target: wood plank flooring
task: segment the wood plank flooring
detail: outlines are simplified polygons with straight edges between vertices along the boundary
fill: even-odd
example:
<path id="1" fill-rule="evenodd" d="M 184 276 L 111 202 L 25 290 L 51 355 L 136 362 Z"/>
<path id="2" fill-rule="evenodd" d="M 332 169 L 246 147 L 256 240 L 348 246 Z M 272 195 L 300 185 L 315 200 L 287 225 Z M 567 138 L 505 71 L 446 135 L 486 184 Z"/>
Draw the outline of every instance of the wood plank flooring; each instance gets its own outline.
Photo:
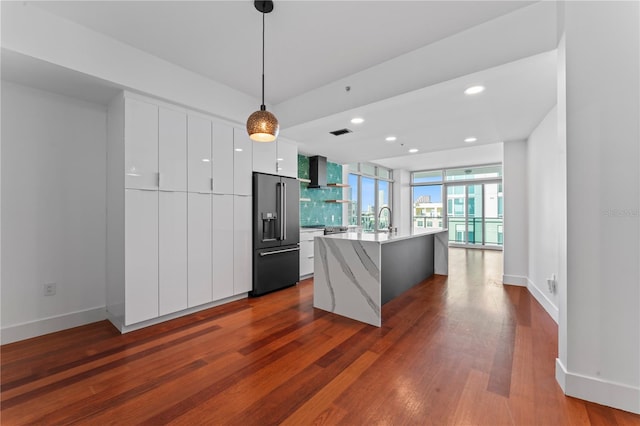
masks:
<path id="1" fill-rule="evenodd" d="M 640 416 L 564 396 L 554 378 L 557 352 L 557 326 L 525 289 L 501 285 L 501 252 L 450 249 L 450 277 L 434 276 L 382 307 L 383 327 L 376 328 L 312 308 L 312 280 L 270 295 L 238 301 L 122 336 L 105 321 L 1 347 L 1 420 L 2 425 L 35 424 L 83 424 L 288 425 L 640 425 Z"/>

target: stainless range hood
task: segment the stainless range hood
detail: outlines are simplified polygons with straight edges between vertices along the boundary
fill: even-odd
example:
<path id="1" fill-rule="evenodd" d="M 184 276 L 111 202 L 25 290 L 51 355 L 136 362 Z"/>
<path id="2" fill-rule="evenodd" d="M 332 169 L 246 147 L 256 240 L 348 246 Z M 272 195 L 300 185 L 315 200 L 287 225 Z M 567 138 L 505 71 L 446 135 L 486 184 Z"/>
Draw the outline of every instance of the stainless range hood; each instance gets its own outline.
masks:
<path id="1" fill-rule="evenodd" d="M 320 156 L 313 156 L 309 158 L 309 174 L 311 182 L 308 184 L 307 188 L 312 189 L 321 189 L 327 187 L 327 161 L 326 157 Z"/>

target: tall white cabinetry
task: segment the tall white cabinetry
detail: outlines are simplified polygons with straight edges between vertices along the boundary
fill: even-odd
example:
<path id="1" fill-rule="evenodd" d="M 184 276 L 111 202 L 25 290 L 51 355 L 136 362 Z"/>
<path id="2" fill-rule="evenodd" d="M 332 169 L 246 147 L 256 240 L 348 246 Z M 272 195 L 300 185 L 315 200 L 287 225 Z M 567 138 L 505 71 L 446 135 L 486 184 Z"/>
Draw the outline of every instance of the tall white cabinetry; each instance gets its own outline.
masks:
<path id="1" fill-rule="evenodd" d="M 276 143 L 255 143 L 253 153 L 253 171 L 258 172 L 297 178 L 297 154 L 298 152 L 297 145 L 293 142 L 286 141 L 282 139 L 278 139 Z"/>
<path id="2" fill-rule="evenodd" d="M 253 148 L 258 145 L 253 143 L 244 129 L 234 129 L 234 208 L 233 225 L 234 229 L 233 248 L 233 262 L 234 276 L 233 285 L 235 294 L 241 294 L 252 290 L 252 257 L 253 253 L 252 242 L 252 180 Z"/>
<path id="3" fill-rule="evenodd" d="M 251 290 L 251 198 L 252 144 L 242 130 L 194 112 L 136 95 L 125 93 L 110 103 L 108 116 L 107 243 L 107 308 L 109 317 L 122 332 L 194 311 L 231 297 L 242 295 Z"/>
<path id="4" fill-rule="evenodd" d="M 212 124 L 210 120 L 199 116 L 190 114 L 188 118 L 188 216 L 187 222 L 188 240 L 188 307 L 194 307 L 213 301 L 212 282 L 212 188 Z"/>

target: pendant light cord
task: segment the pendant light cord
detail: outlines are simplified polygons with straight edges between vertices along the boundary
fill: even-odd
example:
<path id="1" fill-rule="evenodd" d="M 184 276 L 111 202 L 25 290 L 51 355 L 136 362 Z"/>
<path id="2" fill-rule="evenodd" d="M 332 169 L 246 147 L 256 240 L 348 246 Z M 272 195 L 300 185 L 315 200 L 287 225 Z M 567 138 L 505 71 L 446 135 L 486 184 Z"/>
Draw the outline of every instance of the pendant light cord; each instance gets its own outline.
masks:
<path id="1" fill-rule="evenodd" d="M 265 56 L 265 14 L 266 13 L 262 12 L 262 46 L 262 104 L 261 106 L 266 109 L 265 105 L 264 96 L 264 90 L 265 84 L 264 80 Z"/>

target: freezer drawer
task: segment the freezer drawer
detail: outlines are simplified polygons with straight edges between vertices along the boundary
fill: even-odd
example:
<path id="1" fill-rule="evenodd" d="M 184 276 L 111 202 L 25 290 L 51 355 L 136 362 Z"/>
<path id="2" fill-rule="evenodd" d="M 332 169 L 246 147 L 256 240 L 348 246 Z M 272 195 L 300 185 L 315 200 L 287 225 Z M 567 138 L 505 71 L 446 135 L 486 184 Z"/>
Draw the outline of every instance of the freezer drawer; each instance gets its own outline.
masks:
<path id="1" fill-rule="evenodd" d="M 299 245 L 284 246 L 273 249 L 254 250 L 253 287 L 251 296 L 258 296 L 270 292 L 294 285 L 298 282 L 299 276 Z"/>

